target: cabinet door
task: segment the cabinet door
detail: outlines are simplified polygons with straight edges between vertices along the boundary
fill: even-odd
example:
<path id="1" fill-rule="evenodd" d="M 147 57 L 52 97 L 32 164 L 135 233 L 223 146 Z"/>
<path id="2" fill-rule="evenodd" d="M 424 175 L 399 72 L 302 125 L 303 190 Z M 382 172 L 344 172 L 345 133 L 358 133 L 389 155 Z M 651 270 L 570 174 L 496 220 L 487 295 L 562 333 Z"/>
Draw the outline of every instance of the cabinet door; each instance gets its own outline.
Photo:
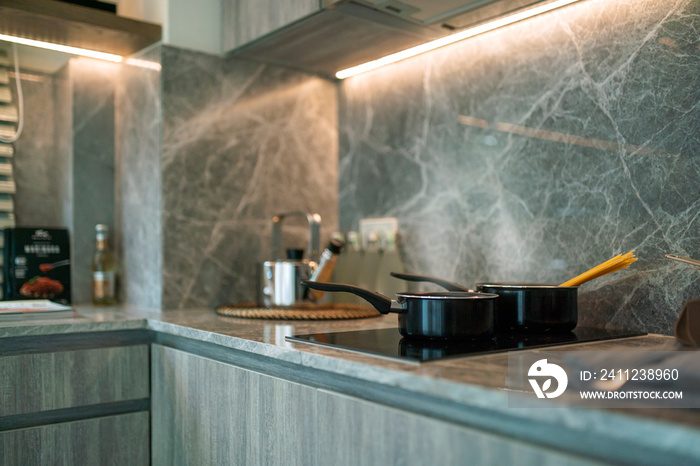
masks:
<path id="1" fill-rule="evenodd" d="M 335 393 L 298 384 L 158 345 L 152 345 L 152 457 L 154 465 L 201 464 L 288 465 L 463 465 L 467 464 L 568 465 L 594 464 L 588 460 L 465 427 Z"/>
<path id="2" fill-rule="evenodd" d="M 315 389 L 257 373 L 163 346 L 154 344 L 152 350 L 152 457 L 154 465 L 229 464 L 252 465 L 314 465 L 315 441 Z"/>
<path id="3" fill-rule="evenodd" d="M 598 464 L 587 460 L 464 427 L 326 391 L 319 390 L 317 394 L 317 464 L 350 465 L 466 465 L 470 464 L 487 465 L 579 465 Z"/>
<path id="4" fill-rule="evenodd" d="M 140 412 L 44 426 L 0 432 L 0 464 L 6 466 L 47 465 L 64 465 L 68 466 L 81 465 L 149 465 L 149 412 Z"/>
<path id="5" fill-rule="evenodd" d="M 281 28 L 320 10 L 320 0 L 286 0 L 282 1 L 268 0 L 223 0 L 223 41 L 224 51 L 228 51 L 242 46 L 269 33 Z"/>
<path id="6" fill-rule="evenodd" d="M 147 345 L 131 346 L 9 356 L 0 357 L 0 416 L 6 416 L 113 402 L 149 398 L 149 354 Z"/>

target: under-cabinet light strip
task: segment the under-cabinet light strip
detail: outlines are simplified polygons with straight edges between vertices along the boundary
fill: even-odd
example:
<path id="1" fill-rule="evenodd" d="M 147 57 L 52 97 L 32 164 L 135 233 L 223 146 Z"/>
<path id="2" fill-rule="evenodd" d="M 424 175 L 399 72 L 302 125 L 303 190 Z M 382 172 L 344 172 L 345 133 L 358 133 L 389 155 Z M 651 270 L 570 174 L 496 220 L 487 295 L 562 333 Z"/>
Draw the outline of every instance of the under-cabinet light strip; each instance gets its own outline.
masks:
<path id="1" fill-rule="evenodd" d="M 0 34 L 0 41 L 6 41 L 55 51 L 94 58 L 118 63 L 122 61 L 122 57 L 118 55 L 102 52 L 85 49 L 69 46 L 40 41 L 2 34 Z"/>
<path id="2" fill-rule="evenodd" d="M 556 0 L 556 1 L 507 16 L 430 42 L 423 44 L 359 65 L 339 71 L 335 74 L 338 79 L 343 79 L 372 70 L 445 46 L 508 25 L 579 1 L 581 0 Z"/>

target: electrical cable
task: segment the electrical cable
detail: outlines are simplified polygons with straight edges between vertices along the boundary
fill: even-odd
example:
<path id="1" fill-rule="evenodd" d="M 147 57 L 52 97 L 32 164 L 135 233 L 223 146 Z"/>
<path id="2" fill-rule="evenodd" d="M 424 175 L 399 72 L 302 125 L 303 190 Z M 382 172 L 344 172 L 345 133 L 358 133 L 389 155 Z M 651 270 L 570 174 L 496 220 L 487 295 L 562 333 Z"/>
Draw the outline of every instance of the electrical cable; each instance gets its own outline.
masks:
<path id="1" fill-rule="evenodd" d="M 18 98 L 18 124 L 14 135 L 9 137 L 4 137 L 0 135 L 0 142 L 9 144 L 16 142 L 19 138 L 23 130 L 24 122 L 23 94 L 20 77 L 17 46 L 17 45 L 13 43 L 13 52 L 14 60 L 15 76 Z"/>

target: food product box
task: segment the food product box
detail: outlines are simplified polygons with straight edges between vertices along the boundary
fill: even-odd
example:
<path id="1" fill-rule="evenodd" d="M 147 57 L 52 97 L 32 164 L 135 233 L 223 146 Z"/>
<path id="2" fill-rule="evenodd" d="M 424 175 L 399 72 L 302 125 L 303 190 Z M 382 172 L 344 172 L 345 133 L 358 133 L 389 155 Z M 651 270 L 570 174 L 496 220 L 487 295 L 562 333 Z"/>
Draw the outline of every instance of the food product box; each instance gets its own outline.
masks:
<path id="1" fill-rule="evenodd" d="M 38 228 L 9 228 L 4 230 L 4 284 L 4 300 L 49 299 L 57 303 L 67 304 L 71 302 L 71 280 L 69 237 L 67 229 L 36 227 Z"/>

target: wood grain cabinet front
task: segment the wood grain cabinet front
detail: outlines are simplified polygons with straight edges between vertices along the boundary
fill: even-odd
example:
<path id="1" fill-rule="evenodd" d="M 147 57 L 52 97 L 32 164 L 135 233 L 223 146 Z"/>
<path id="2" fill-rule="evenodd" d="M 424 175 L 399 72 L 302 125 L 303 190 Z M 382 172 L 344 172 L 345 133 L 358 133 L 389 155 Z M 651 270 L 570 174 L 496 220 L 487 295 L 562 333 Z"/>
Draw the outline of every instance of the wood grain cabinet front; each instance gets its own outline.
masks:
<path id="1" fill-rule="evenodd" d="M 105 465 L 116 465 L 145 466 L 149 464 L 149 413 L 145 411 L 120 415 L 103 417 L 0 432 L 0 464 L 7 466 L 47 465 L 56 466 Z"/>
<path id="2" fill-rule="evenodd" d="M 326 391 L 319 391 L 317 399 L 317 459 L 332 459 L 327 463 L 318 460 L 317 464 L 332 464 L 338 466 L 381 465 L 484 465 L 591 466 L 599 463 L 590 460 L 466 427 Z"/>
<path id="3" fill-rule="evenodd" d="M 148 344 L 130 346 L 25 354 L 0 357 L 0 417 L 16 415 L 149 398 L 149 357 Z"/>
<path id="4" fill-rule="evenodd" d="M 586 459 L 455 424 L 329 391 L 273 377 L 171 348 L 155 344 L 152 349 L 152 465 L 224 464 L 267 465 L 456 465 L 472 464 L 575 465 L 593 464 Z"/>
<path id="5" fill-rule="evenodd" d="M 45 465 L 148 465 L 150 461 L 149 416 L 150 378 L 149 348 L 146 343 L 125 346 L 70 350 L 31 352 L 0 357 L 0 464 L 4 466 Z"/>
<path id="6" fill-rule="evenodd" d="M 152 465 L 228 464 L 233 465 L 314 465 L 315 444 L 314 411 L 316 389 L 268 376 L 181 351 L 154 344 L 152 350 Z"/>

